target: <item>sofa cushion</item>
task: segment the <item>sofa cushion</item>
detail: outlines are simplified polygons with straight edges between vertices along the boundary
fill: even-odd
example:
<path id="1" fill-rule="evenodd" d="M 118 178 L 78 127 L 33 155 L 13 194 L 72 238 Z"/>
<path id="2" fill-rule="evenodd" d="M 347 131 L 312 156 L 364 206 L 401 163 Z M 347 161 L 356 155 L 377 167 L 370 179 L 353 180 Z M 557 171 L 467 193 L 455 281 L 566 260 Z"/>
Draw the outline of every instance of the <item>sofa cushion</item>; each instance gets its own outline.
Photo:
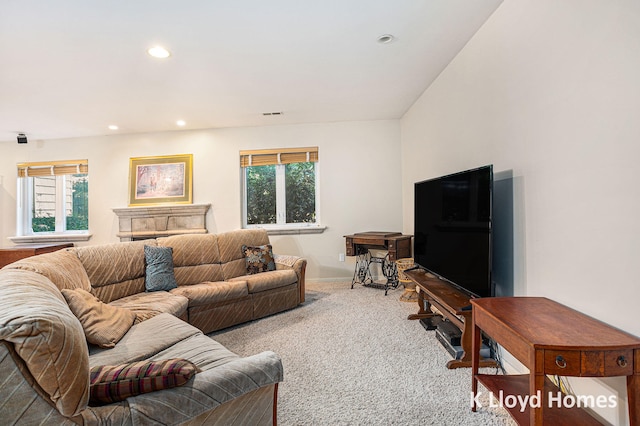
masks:
<path id="1" fill-rule="evenodd" d="M 217 282 L 208 282 L 185 286 L 181 286 L 171 291 L 172 294 L 186 297 L 189 301 L 189 307 L 192 307 L 233 300 L 248 296 L 247 281 L 240 281 Z"/>
<path id="2" fill-rule="evenodd" d="M 63 288 L 62 293 L 74 315 L 77 317 L 81 324 L 88 342 L 104 348 L 112 348 L 132 326 L 136 317 L 135 313 L 129 310 L 109 305 L 102 302 L 89 292 L 81 289 L 71 290 Z"/>
<path id="3" fill-rule="evenodd" d="M 176 267 L 189 265 L 208 264 L 213 264 L 220 263 L 220 256 L 217 243 L 217 238 L 215 234 L 186 234 L 184 235 L 176 235 L 168 237 L 162 237 L 157 239 L 158 246 L 167 247 L 172 247 L 174 254 L 174 263 Z"/>
<path id="4" fill-rule="evenodd" d="M 70 289 L 81 288 L 87 291 L 91 291 L 91 284 L 87 274 L 75 251 L 71 250 L 60 250 L 54 252 L 26 258 L 10 264 L 5 268 L 20 269 L 35 272 L 45 276 L 55 284 L 60 289 Z"/>
<path id="5" fill-rule="evenodd" d="M 152 360 L 159 360 L 173 358 L 184 358 L 189 360 L 194 363 L 197 367 L 203 371 L 212 369 L 236 360 L 240 357 L 218 342 L 204 334 L 200 333 L 192 336 L 186 339 L 182 340 L 149 358 Z"/>
<path id="6" fill-rule="evenodd" d="M 145 291 L 144 284 L 145 268 L 144 245 L 156 246 L 155 240 L 142 240 L 144 241 L 125 242 L 79 247 L 75 249 L 86 271 L 92 286 L 92 293 L 105 303 L 127 296 Z"/>
<path id="7" fill-rule="evenodd" d="M 247 275 L 231 279 L 232 282 L 239 281 L 246 281 L 249 293 L 256 293 L 282 287 L 292 284 L 297 282 L 297 276 L 294 270 L 291 269 L 287 270 L 279 270 L 262 273 L 259 274 Z"/>
<path id="8" fill-rule="evenodd" d="M 189 300 L 183 296 L 163 291 L 150 292 L 140 293 L 129 296 L 110 302 L 110 305 L 115 306 L 133 311 L 136 315 L 136 323 L 147 320 L 161 313 L 168 313 L 179 318 L 184 316 L 188 308 Z"/>
<path id="9" fill-rule="evenodd" d="M 250 229 L 241 229 L 217 234 L 218 243 L 220 254 L 220 260 L 222 264 L 233 260 L 240 259 L 243 257 L 239 248 L 244 245 L 251 246 L 257 246 L 270 244 L 269 238 L 266 230 L 261 228 L 254 228 Z"/>
<path id="10" fill-rule="evenodd" d="M 183 385 L 200 370 L 191 362 L 184 359 L 168 359 L 160 361 L 141 361 L 114 366 L 97 366 L 92 368 L 90 372 L 90 402 L 97 403 L 111 403 L 125 400 L 128 397 L 165 389 L 169 389 Z"/>
<path id="11" fill-rule="evenodd" d="M 269 243 L 265 245 L 257 246 L 251 246 L 243 245 L 241 249 L 245 260 L 247 274 L 256 274 L 258 273 L 272 271 L 276 269 L 272 247 Z"/>
<path id="12" fill-rule="evenodd" d="M 170 247 L 159 247 L 144 245 L 145 263 L 145 288 L 147 292 L 158 291 L 168 291 L 177 287 L 177 284 L 174 276 L 172 255 L 173 249 Z"/>
<path id="13" fill-rule="evenodd" d="M 196 284 L 209 281 L 222 281 L 223 279 L 217 240 L 217 236 L 212 234 L 178 235 L 167 237 L 157 239 L 158 246 L 167 247 L 171 247 L 173 251 L 174 272 L 178 286 Z"/>
<path id="14" fill-rule="evenodd" d="M 69 417 L 76 415 L 86 407 L 89 396 L 89 366 L 87 342 L 79 321 L 72 313 L 60 292 L 53 283 L 44 276 L 28 271 L 16 269 L 2 269 L 0 273 L 0 338 L 13 344 L 16 352 L 25 363 L 37 383 L 62 415 Z"/>
<path id="15" fill-rule="evenodd" d="M 112 349 L 103 349 L 96 346 L 89 346 L 89 363 L 91 368 L 100 365 L 115 365 L 144 360 L 149 358 L 185 339 L 197 334 L 203 334 L 200 330 L 168 313 L 161 313 L 147 320 L 134 325 Z"/>
<path id="16" fill-rule="evenodd" d="M 214 368 L 195 375 L 191 381 L 184 386 L 175 388 L 171 392 L 149 393 L 130 398 L 126 401 L 132 412 L 131 424 L 194 425 L 271 425 L 275 407 L 274 400 L 274 384 L 283 380 L 283 368 L 281 359 L 273 352 L 266 351 L 259 354 L 236 359 L 218 368 Z M 164 410 L 156 409 L 160 403 Z"/>

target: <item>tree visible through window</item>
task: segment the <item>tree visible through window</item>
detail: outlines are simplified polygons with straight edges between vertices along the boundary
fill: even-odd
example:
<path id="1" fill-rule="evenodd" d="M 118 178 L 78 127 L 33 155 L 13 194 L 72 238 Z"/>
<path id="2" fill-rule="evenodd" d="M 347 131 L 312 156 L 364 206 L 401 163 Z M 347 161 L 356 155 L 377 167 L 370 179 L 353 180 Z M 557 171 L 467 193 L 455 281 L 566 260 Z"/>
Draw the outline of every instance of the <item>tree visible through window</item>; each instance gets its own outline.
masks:
<path id="1" fill-rule="evenodd" d="M 246 197 L 247 224 L 253 225 L 260 224 L 273 224 L 277 223 L 276 195 L 277 195 L 276 182 L 276 165 L 246 167 L 246 187 L 247 199 Z"/>
<path id="2" fill-rule="evenodd" d="M 286 210 L 286 223 L 316 223 L 316 197 L 315 190 L 316 186 L 315 177 L 315 163 L 293 163 L 285 165 Z"/>
<path id="3" fill-rule="evenodd" d="M 317 208 L 317 148 L 302 148 L 294 150 L 272 150 L 254 151 L 241 153 L 241 164 L 244 172 L 243 177 L 245 198 L 244 203 L 245 226 L 274 225 L 280 225 L 309 226 L 318 223 Z M 312 156 L 308 151 L 314 152 Z"/>

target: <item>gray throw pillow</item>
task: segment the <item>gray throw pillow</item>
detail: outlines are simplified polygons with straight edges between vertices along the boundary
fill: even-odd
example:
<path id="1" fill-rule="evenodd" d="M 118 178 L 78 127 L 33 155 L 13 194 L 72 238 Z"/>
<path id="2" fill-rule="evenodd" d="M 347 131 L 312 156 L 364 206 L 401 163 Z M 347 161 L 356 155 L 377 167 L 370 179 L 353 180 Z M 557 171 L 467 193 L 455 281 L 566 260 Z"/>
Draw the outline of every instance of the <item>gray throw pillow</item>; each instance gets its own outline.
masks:
<path id="1" fill-rule="evenodd" d="M 172 251 L 172 247 L 154 247 L 145 245 L 144 250 L 146 266 L 145 275 L 145 288 L 147 292 L 158 291 L 168 291 L 178 287 L 175 279 L 173 267 Z"/>

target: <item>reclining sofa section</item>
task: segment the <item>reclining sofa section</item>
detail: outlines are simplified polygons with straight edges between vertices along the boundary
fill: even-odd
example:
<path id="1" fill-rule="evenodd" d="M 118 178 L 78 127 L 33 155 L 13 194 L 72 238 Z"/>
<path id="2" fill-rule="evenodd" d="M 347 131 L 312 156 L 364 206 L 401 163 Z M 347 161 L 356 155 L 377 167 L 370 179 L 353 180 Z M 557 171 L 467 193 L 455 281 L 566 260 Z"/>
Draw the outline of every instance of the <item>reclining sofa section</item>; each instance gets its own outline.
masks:
<path id="1" fill-rule="evenodd" d="M 247 420 L 252 424 L 276 424 L 277 385 L 283 378 L 282 363 L 277 354 L 269 351 L 242 358 L 203 334 L 295 307 L 304 301 L 304 279 L 306 260 L 295 256 L 274 255 L 275 269 L 248 275 L 243 248 L 267 246 L 270 242 L 265 230 L 239 230 L 214 235 L 183 235 L 149 240 L 73 248 L 20 260 L 0 270 L 0 376 L 4 382 L 0 389 L 0 412 L 5 423 L 12 424 L 233 424 Z M 199 370 L 184 385 L 128 397 L 118 402 L 97 405 L 90 402 L 90 369 L 144 361 L 160 362 L 169 359 L 186 359 Z M 90 292 L 104 303 L 134 311 L 133 325 L 113 347 L 104 349 L 88 343 L 81 323 L 72 312 L 62 293 L 68 289 Z M 171 247 L 174 277 L 178 287 L 169 291 L 145 291 L 145 247 Z"/>

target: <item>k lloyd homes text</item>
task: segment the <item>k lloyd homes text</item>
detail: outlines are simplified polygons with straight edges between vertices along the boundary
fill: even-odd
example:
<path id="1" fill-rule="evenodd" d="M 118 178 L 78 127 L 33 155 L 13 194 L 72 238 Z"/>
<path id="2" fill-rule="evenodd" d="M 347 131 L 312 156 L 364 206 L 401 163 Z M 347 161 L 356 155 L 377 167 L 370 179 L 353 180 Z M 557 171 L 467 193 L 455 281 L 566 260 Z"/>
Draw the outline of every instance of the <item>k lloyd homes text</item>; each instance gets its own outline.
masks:
<path id="1" fill-rule="evenodd" d="M 618 405 L 618 398 L 614 395 L 607 396 L 603 395 L 567 395 L 557 390 L 557 392 L 547 392 L 546 406 L 550 408 L 558 407 L 569 408 L 577 407 L 584 408 L 616 408 Z M 519 395 L 505 394 L 501 390 L 497 396 L 492 392 L 489 392 L 489 400 L 488 407 L 497 407 L 511 409 L 518 408 L 522 413 L 529 408 L 541 408 L 542 404 L 542 395 L 540 391 L 533 395 Z M 480 391 L 475 395 L 471 391 L 470 398 L 470 405 L 480 408 L 484 406 L 482 399 L 484 394 Z"/>

